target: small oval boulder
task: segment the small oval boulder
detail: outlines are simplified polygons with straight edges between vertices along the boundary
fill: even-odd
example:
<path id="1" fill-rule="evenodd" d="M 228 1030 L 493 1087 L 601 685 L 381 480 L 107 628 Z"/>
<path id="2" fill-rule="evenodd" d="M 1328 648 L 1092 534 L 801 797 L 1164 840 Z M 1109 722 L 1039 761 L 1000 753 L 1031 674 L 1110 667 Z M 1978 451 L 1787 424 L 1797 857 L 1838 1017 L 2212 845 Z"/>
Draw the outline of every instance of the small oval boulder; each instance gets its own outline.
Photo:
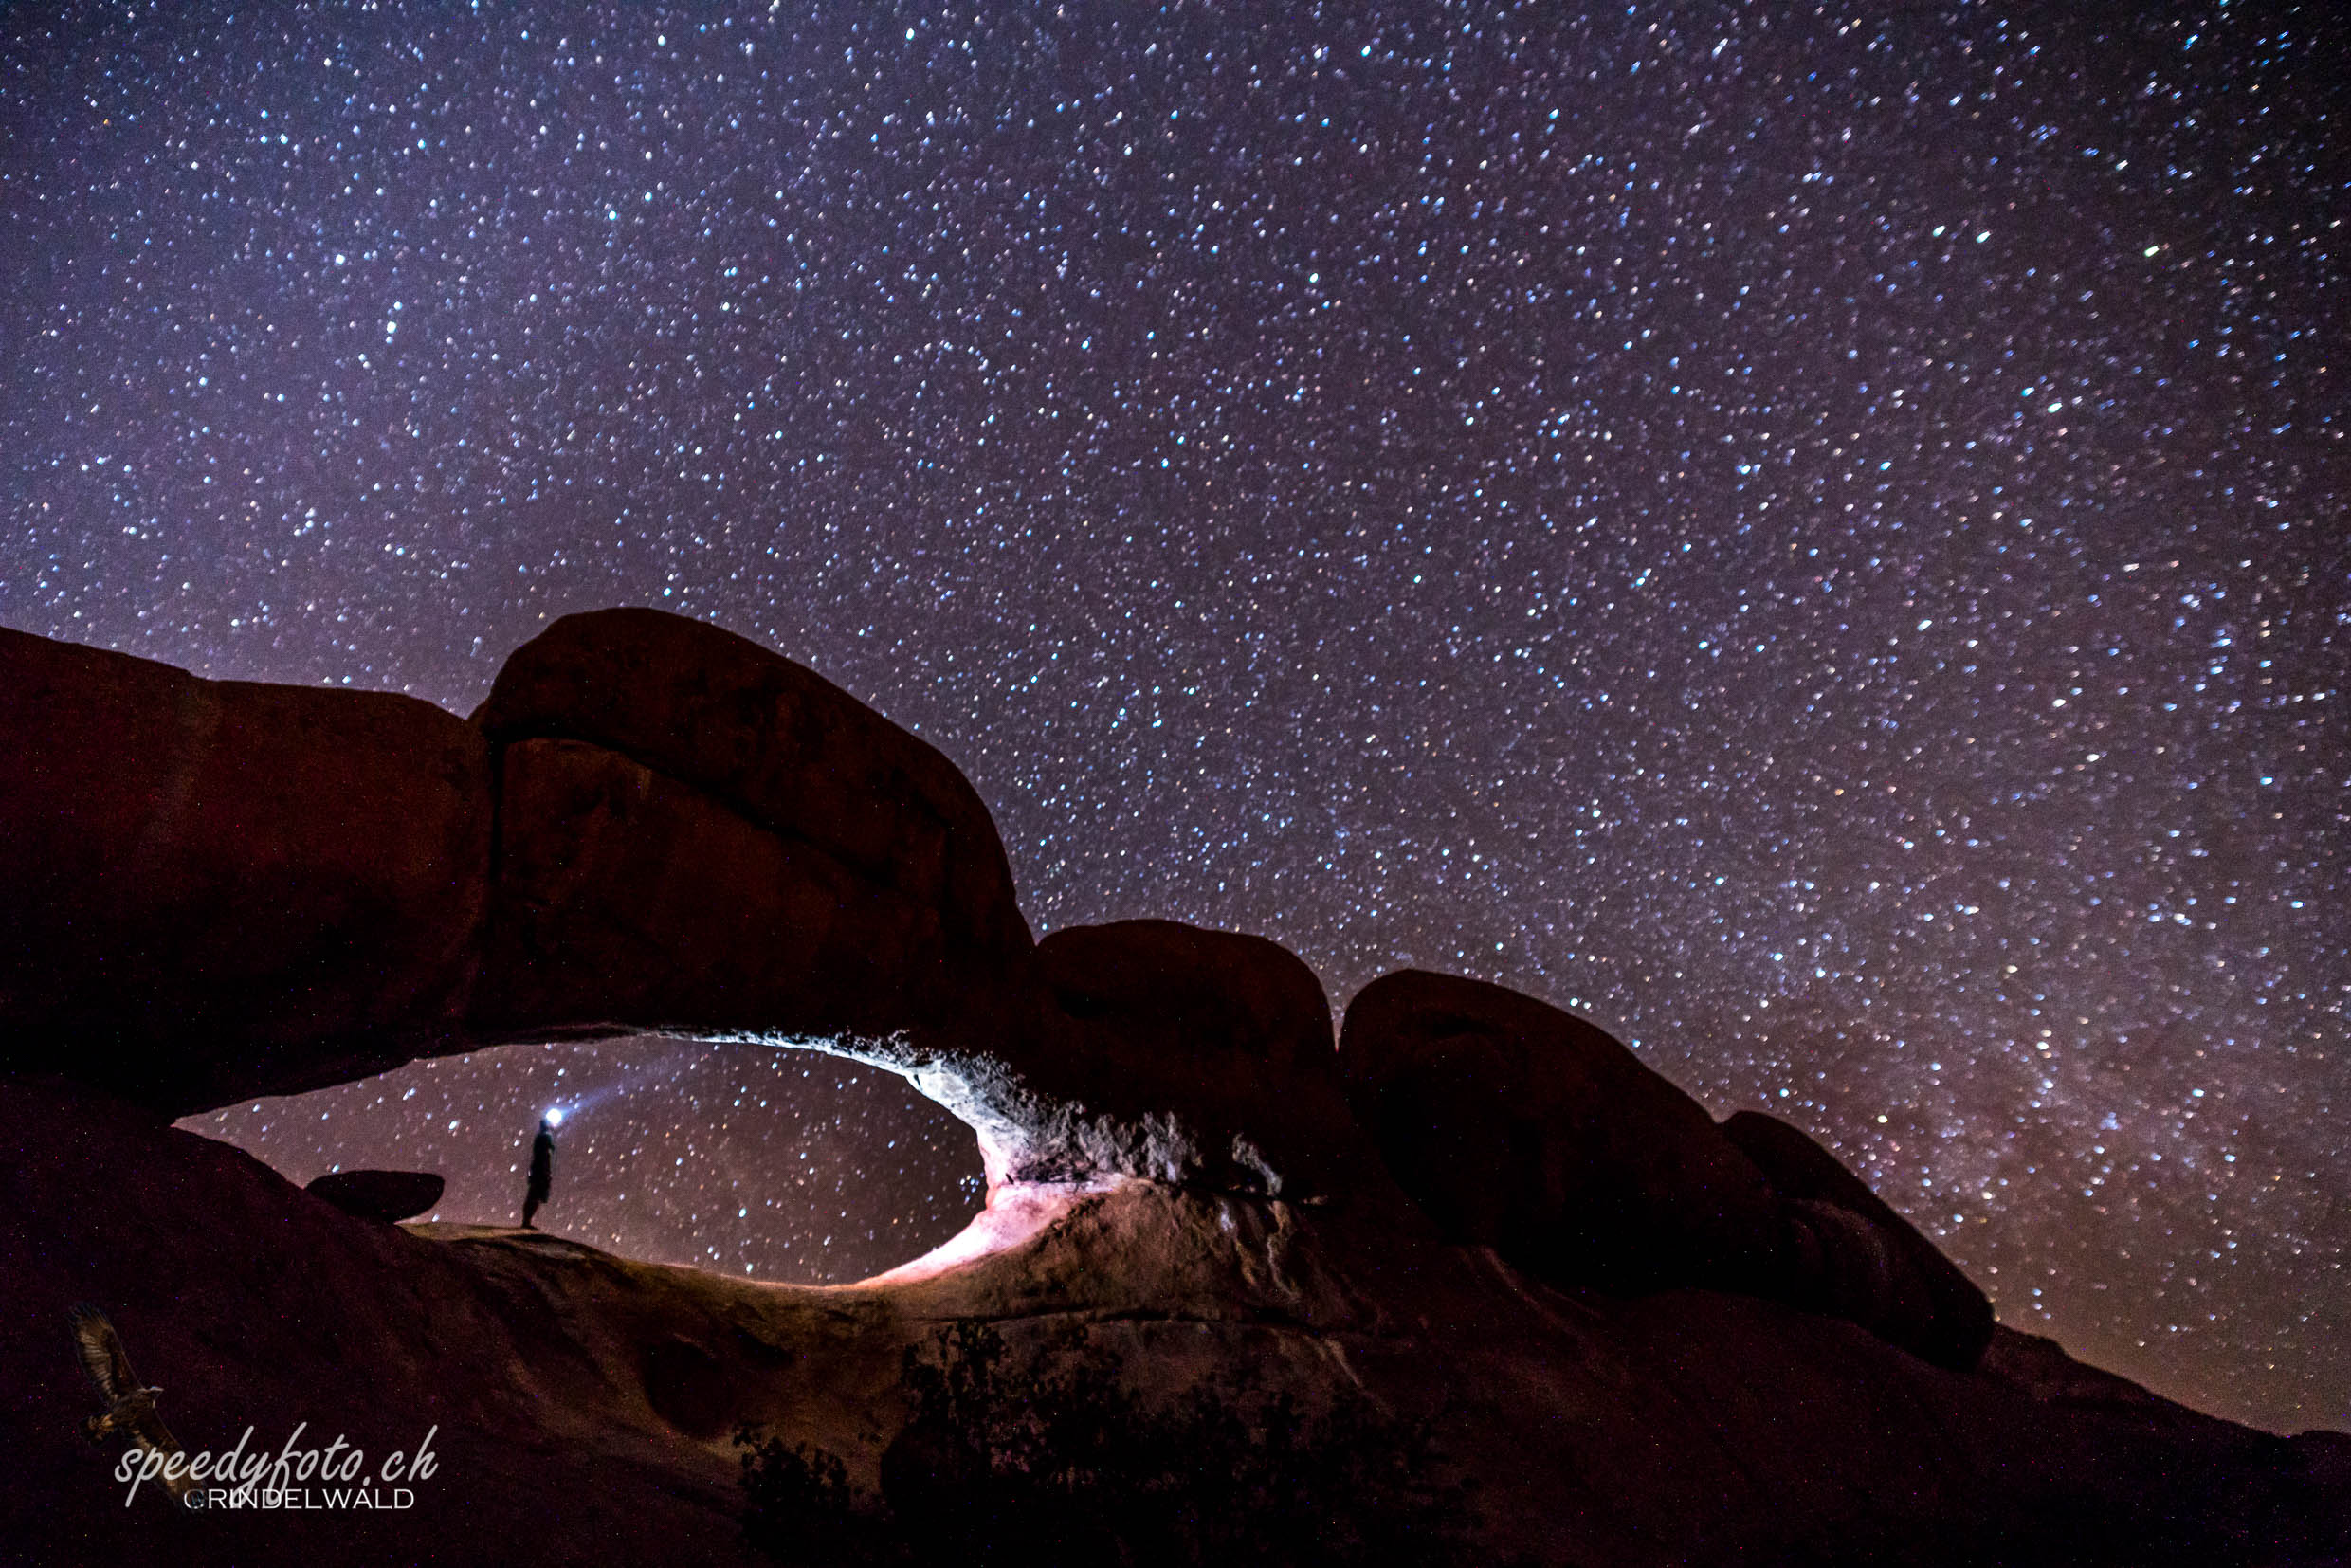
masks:
<path id="1" fill-rule="evenodd" d="M 443 1199 L 446 1179 L 436 1173 L 368 1169 L 355 1169 L 326 1174 L 306 1184 L 306 1191 L 351 1215 L 390 1225 L 430 1212 Z"/>

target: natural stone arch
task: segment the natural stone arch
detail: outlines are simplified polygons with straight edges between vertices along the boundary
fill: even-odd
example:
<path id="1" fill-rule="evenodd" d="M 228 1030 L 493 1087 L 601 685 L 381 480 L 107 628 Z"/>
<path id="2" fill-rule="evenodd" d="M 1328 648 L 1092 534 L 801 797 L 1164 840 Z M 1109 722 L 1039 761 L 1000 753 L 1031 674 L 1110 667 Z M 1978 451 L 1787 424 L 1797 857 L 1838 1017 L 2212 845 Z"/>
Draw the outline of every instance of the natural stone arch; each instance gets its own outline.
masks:
<path id="1" fill-rule="evenodd" d="M 1736 1140 L 1597 1030 L 1503 988 L 1432 975 L 1390 975 L 1350 1008 L 1347 1049 L 1335 1053 L 1322 989 L 1300 959 L 1266 939 L 1141 920 L 1030 938 L 988 811 L 947 759 L 810 670 L 718 628 L 643 609 L 567 616 L 513 656 L 470 720 L 401 696 L 205 681 L 154 663 L 0 630 L 0 745 L 37 763 L 0 772 L 0 833 L 20 849 L 0 870 L 0 1071 L 76 1079 L 170 1115 L 371 1076 L 401 1062 L 506 1042 L 644 1034 L 819 1048 L 895 1071 L 974 1127 L 994 1198 L 1135 1179 L 1271 1199 L 1349 1203 L 1412 1230 L 1431 1222 L 1393 1178 L 1390 1161 L 1454 1234 L 1559 1283 L 1646 1289 L 1692 1285 L 1777 1297 L 1844 1316 L 1956 1364 L 1974 1358 L 1989 1322 L 1978 1294 L 1885 1207 L 1860 1204 L 1789 1138 L 1750 1124 Z M 1427 1154 L 1496 1132 L 1541 1154 L 1529 1178 L 1622 1196 L 1646 1140 L 1688 1153 L 1659 1167 L 1630 1234 L 1642 1255 L 1606 1257 L 1575 1203 L 1506 1192 L 1504 1219 L 1485 1225 L 1473 1186 Z M 1661 1227 L 1690 1246 L 1650 1246 Z"/>
<path id="2" fill-rule="evenodd" d="M 513 656 L 470 720 L 402 696 L 205 681 L 151 662 L 0 630 L 0 739 L 46 765 L 0 776 L 0 818 L 31 851 L 10 863 L 0 901 L 0 1068 L 84 1079 L 173 1116 L 371 1076 L 408 1060 L 510 1042 L 645 1034 L 815 1047 L 896 1071 L 975 1127 L 993 1182 L 1140 1177 L 1291 1196 L 1339 1192 L 1378 1171 L 1338 1089 L 1327 1001 L 1305 965 L 1265 939 L 1142 921 L 1030 939 L 993 821 L 946 758 L 803 666 L 716 628 L 654 611 L 620 610 L 564 618 Z"/>

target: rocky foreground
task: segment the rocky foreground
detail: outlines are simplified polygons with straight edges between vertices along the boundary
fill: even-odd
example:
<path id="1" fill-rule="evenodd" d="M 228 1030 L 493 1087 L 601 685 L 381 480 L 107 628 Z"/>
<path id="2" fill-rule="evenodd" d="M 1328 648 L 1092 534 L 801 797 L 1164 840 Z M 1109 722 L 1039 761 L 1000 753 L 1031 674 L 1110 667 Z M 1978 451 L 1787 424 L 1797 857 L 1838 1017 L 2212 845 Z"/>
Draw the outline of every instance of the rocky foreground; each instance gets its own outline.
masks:
<path id="1" fill-rule="evenodd" d="M 647 611 L 570 616 L 517 653 L 471 720 L 395 696 L 203 681 L 144 661 L 0 631 L 0 1176 L 2 1555 L 30 1560 L 575 1562 L 935 1559 L 1180 1560 L 1189 1541 L 1240 1561 L 2327 1563 L 2351 1557 L 2351 1438 L 2271 1436 L 2188 1412 L 1994 1323 L 1984 1296 L 1925 1239 L 1801 1131 L 1752 1112 L 1721 1122 L 1592 1025 L 1494 985 L 1408 971 L 1364 988 L 1334 1043 L 1328 1000 L 1304 964 L 1264 939 L 1145 921 L 1030 937 L 986 808 L 946 759 L 809 671 L 726 632 Z M 974 1126 L 991 1181 L 987 1212 L 942 1252 L 853 1287 L 781 1287 L 631 1262 L 533 1232 L 394 1225 L 294 1187 L 241 1152 L 169 1126 L 175 1116 L 501 1042 L 654 1033 L 836 1051 L 898 1071 Z M 192 1513 L 127 1490 L 78 1429 L 99 1407 L 64 1326 L 77 1302 L 107 1312 L 187 1449 L 348 1438 L 374 1455 L 432 1437 L 439 1464 L 403 1509 Z M 1166 1486 L 1125 1457 L 1134 1531 L 1036 1535 L 1041 1473 L 1084 1515 L 1132 1431 L 1181 1444 L 1206 1505 L 1165 1515 Z M 744 1491 L 741 1434 L 792 1484 Z M 1201 1478 L 1258 1467 L 1254 1499 Z M 1285 1488 L 1307 1535 L 1277 1537 Z M 1389 1533 L 1354 1541 L 1349 1510 Z"/>

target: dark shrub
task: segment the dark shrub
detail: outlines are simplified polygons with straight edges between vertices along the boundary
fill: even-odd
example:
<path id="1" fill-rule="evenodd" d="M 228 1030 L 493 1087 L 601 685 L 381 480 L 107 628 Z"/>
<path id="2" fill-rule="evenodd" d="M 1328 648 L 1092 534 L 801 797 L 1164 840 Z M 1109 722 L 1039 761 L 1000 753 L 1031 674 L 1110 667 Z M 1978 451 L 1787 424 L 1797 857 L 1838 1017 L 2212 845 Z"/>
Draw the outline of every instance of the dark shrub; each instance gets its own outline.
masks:
<path id="1" fill-rule="evenodd" d="M 1124 1382 L 1112 1357 L 1101 1352 L 1060 1358 L 1033 1376 L 1015 1371 L 1001 1335 L 984 1322 L 960 1322 L 907 1356 L 903 1378 L 914 1414 L 881 1461 L 882 1501 L 854 1496 L 837 1457 L 743 1435 L 748 1540 L 783 1561 L 859 1564 L 896 1561 L 1119 1565 L 1122 1568 L 1340 1567 L 1404 1562 L 1432 1565 L 1491 1561 L 1469 1548 L 1465 1487 L 1443 1481 L 1425 1429 L 1398 1421 L 1361 1392 L 1343 1386 L 1327 1410 L 1305 1411 L 1287 1394 L 1256 1399 L 1204 1386 L 1175 1405 L 1145 1405 Z"/>

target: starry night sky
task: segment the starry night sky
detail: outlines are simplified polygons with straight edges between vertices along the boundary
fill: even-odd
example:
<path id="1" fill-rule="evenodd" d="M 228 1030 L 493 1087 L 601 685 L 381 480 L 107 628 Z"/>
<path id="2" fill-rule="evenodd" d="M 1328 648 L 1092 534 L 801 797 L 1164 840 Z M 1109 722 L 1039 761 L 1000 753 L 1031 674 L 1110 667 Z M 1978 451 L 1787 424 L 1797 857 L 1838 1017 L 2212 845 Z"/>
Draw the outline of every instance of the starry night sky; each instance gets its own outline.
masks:
<path id="1" fill-rule="evenodd" d="M 0 433 L 7 445 L 0 622 L 232 677 L 403 689 L 466 712 L 509 650 L 562 611 L 636 602 L 706 617 L 802 659 L 943 749 L 993 804 L 1037 928 L 1150 914 L 1273 935 L 1313 963 L 1337 999 L 1407 963 L 1492 977 L 1595 1016 L 1717 1110 L 1760 1103 L 1820 1133 L 1991 1290 L 2004 1319 L 2202 1407 L 2280 1427 L 2351 1426 L 2345 757 L 2344 135 L 2314 8 L 2188 5 L 2136 22 L 2095 8 L 1003 5 L 11 7 L 0 19 Z M 548 1227 L 635 1251 L 776 1278 L 842 1279 L 920 1251 L 975 1204 L 969 1135 L 898 1082 L 809 1058 L 651 1043 L 497 1052 L 204 1120 L 302 1178 L 339 1161 L 445 1170 L 450 1218 L 507 1219 L 539 1108 L 572 1103 Z"/>

